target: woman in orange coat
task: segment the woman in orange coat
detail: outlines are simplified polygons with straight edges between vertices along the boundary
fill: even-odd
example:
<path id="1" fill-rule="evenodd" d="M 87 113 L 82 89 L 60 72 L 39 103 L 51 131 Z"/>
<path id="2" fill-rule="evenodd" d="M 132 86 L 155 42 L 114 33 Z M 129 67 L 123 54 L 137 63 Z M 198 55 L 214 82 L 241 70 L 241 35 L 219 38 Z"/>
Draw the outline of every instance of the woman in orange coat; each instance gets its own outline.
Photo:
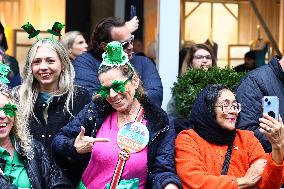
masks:
<path id="1" fill-rule="evenodd" d="M 241 111 L 241 105 L 237 102 L 234 94 L 226 87 L 222 85 L 210 85 L 201 91 L 192 109 L 190 120 L 192 128 L 181 132 L 176 139 L 176 166 L 177 172 L 182 181 L 184 189 L 191 188 L 204 188 L 208 189 L 225 188 L 247 188 L 256 187 L 266 189 L 280 188 L 284 177 L 283 165 L 284 153 L 284 126 L 280 116 L 278 121 L 266 114 L 260 120 L 261 133 L 262 131 L 272 144 L 272 153 L 266 155 L 259 141 L 254 137 L 253 132 L 249 131 L 239 130 L 235 128 L 239 112 Z"/>

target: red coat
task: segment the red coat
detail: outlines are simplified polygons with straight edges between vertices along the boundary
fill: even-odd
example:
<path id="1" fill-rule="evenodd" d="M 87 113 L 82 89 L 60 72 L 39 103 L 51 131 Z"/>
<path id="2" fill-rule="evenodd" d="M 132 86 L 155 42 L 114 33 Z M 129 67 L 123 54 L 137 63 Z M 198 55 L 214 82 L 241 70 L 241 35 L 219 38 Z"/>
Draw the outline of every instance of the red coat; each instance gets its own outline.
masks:
<path id="1" fill-rule="evenodd" d="M 176 167 L 178 175 L 181 178 L 184 189 L 193 188 L 219 189 L 238 188 L 237 178 L 243 177 L 250 166 L 252 164 L 257 160 L 261 158 L 268 159 L 267 164 L 263 172 L 261 180 L 257 183 L 256 187 L 266 189 L 275 189 L 280 188 L 281 184 L 284 180 L 284 172 L 283 170 L 284 164 L 278 165 L 272 160 L 271 155 L 265 153 L 260 143 L 251 131 L 237 130 L 236 137 L 234 143 L 233 150 L 229 167 L 228 174 L 221 176 L 222 167 L 228 146 L 222 146 L 210 143 L 205 140 L 197 134 L 194 130 L 190 129 L 191 130 L 182 131 L 178 136 L 176 140 Z"/>

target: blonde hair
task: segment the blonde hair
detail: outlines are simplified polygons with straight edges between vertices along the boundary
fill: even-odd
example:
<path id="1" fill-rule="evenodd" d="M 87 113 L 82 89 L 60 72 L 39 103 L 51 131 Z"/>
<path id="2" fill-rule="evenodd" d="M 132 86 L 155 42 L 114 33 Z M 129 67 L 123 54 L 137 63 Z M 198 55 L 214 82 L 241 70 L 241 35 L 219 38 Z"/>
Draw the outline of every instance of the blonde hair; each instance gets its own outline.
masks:
<path id="1" fill-rule="evenodd" d="M 69 48 L 72 48 L 73 45 L 76 37 L 80 35 L 84 36 L 83 35 L 83 33 L 78 31 L 72 31 L 65 33 L 63 37 L 60 39 L 62 40 L 60 40 L 63 45 L 67 51 L 71 49 Z"/>
<path id="2" fill-rule="evenodd" d="M 73 67 L 66 51 L 62 44 L 59 41 L 47 38 L 44 38 L 34 43 L 29 51 L 27 56 L 26 61 L 23 72 L 23 82 L 18 91 L 19 109 L 22 113 L 22 118 L 27 125 L 31 119 L 32 115 L 36 118 L 33 112 L 34 106 L 38 96 L 39 90 L 39 85 L 38 81 L 34 78 L 31 67 L 38 48 L 42 46 L 47 47 L 51 49 L 57 53 L 62 64 L 62 71 L 60 75 L 59 84 L 59 89 L 51 94 L 54 96 L 61 96 L 66 93 L 67 97 L 65 102 L 64 109 L 72 116 L 73 116 L 69 109 L 69 104 L 73 109 L 74 80 L 75 74 Z"/>
<path id="3" fill-rule="evenodd" d="M 32 138 L 29 131 L 28 126 L 21 118 L 22 116 L 20 115 L 21 111 L 17 110 L 13 126 L 10 133 L 11 134 L 15 137 L 18 145 L 20 146 L 21 150 L 21 155 L 27 156 L 28 159 L 32 159 L 34 154 L 33 155 L 32 146 Z M 1 94 L 9 98 L 9 99 L 12 104 L 16 104 L 16 103 L 11 93 L 11 92 L 6 85 L 4 85 L 0 84 L 0 94 Z"/>

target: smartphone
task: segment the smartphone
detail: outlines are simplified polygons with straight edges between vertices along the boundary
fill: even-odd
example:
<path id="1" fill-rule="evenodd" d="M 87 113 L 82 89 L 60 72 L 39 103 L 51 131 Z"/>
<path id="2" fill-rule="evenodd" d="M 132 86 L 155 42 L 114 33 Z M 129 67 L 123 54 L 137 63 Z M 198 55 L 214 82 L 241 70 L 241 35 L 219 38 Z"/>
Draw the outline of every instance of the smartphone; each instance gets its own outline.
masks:
<path id="1" fill-rule="evenodd" d="M 136 7 L 133 5 L 131 5 L 130 10 L 130 19 L 132 19 L 135 15 L 136 17 Z"/>
<path id="2" fill-rule="evenodd" d="M 267 113 L 270 116 L 277 120 L 278 120 L 279 116 L 279 98 L 276 96 L 264 96 L 262 99 L 262 101 L 263 113 Z"/>

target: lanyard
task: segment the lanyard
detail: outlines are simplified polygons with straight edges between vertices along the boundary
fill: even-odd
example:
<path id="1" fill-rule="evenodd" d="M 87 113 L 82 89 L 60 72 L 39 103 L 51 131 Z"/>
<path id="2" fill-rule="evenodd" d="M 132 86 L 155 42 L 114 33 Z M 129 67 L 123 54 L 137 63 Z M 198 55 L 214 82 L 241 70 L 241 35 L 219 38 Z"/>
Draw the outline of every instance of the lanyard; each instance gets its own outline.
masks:
<path id="1" fill-rule="evenodd" d="M 124 148 L 120 150 L 118 156 L 119 156 L 118 161 L 116 165 L 110 186 L 110 189 L 116 189 L 117 186 L 119 182 L 123 172 L 125 165 L 126 161 L 129 159 L 130 155 L 130 151 L 127 149 Z M 135 122 L 140 122 L 142 123 L 144 113 L 144 109 L 141 104 L 139 109 L 135 118 Z"/>

